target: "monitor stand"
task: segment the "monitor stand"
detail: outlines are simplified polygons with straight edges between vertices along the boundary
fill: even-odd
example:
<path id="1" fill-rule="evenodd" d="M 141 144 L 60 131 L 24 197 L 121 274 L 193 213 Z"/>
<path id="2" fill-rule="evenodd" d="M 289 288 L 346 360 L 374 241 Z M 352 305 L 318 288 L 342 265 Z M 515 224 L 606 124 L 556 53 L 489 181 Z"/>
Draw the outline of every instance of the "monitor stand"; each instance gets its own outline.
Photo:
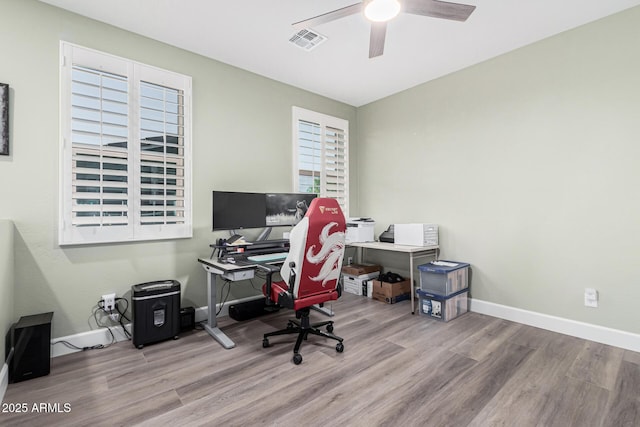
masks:
<path id="1" fill-rule="evenodd" d="M 265 227 L 256 239 L 256 242 L 259 242 L 267 240 L 268 236 L 269 236 L 271 231 L 272 231 L 272 227 Z"/>
<path id="2" fill-rule="evenodd" d="M 244 239 L 244 236 L 239 234 L 233 234 L 226 240 L 226 244 L 229 245 L 233 244 L 235 242 Z"/>

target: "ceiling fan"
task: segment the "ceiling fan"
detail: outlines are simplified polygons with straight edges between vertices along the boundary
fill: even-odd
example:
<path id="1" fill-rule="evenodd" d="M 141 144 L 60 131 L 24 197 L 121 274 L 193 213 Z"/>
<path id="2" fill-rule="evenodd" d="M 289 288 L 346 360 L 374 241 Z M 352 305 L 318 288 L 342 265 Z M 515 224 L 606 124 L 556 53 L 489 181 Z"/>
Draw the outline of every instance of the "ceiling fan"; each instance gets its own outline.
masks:
<path id="1" fill-rule="evenodd" d="M 476 6 L 435 0 L 363 0 L 362 2 L 348 6 L 314 17 L 294 23 L 293 27 L 297 30 L 309 29 L 314 26 L 336 20 L 344 17 L 363 12 L 365 17 L 371 21 L 370 43 L 369 50 L 369 58 L 373 58 L 383 54 L 387 23 L 401 12 L 444 19 L 459 21 L 466 21 L 470 14 L 475 10 Z"/>

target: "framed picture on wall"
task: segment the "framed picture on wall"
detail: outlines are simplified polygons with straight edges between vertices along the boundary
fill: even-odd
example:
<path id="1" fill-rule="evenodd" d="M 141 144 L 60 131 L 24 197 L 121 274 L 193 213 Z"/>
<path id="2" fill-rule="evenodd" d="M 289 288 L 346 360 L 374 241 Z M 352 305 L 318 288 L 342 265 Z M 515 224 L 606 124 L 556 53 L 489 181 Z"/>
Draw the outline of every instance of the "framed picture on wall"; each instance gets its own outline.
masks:
<path id="1" fill-rule="evenodd" d="M 0 83 L 0 155 L 9 155 L 9 88 L 8 84 Z"/>

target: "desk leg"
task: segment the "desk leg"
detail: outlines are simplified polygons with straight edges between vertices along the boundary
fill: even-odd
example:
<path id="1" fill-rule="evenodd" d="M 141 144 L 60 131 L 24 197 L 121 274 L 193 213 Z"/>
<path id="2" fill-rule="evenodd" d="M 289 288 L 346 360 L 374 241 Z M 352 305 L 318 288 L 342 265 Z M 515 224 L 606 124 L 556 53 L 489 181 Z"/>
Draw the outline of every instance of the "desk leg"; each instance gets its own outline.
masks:
<path id="1" fill-rule="evenodd" d="M 327 316 L 332 317 L 334 316 L 334 313 L 332 309 L 329 309 L 325 307 L 321 307 L 318 305 L 314 305 L 309 308 L 324 314 Z"/>
<path id="2" fill-rule="evenodd" d="M 205 330 L 217 341 L 225 348 L 228 349 L 235 347 L 235 343 L 229 338 L 217 327 L 216 310 L 216 286 L 217 274 L 210 272 L 207 273 L 208 307 L 208 318 L 207 322 L 204 326 Z"/>
<path id="3" fill-rule="evenodd" d="M 410 285 L 411 293 L 410 297 L 411 303 L 411 312 L 413 316 L 415 313 L 415 297 L 414 276 L 414 258 L 413 254 L 409 254 L 410 264 Z"/>

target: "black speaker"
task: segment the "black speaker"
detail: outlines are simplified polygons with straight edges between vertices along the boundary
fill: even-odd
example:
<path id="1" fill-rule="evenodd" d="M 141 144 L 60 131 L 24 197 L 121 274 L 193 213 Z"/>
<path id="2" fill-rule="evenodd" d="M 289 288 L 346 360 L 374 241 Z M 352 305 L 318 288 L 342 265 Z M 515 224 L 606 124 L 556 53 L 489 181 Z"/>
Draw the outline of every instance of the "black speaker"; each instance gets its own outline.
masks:
<path id="1" fill-rule="evenodd" d="M 14 383 L 50 374 L 51 343 L 51 321 L 53 316 L 53 312 L 39 314 L 21 317 L 19 321 L 12 326 L 9 335 L 9 340 L 14 354 L 9 362 L 9 382 Z M 11 351 L 7 348 L 7 354 Z"/>

